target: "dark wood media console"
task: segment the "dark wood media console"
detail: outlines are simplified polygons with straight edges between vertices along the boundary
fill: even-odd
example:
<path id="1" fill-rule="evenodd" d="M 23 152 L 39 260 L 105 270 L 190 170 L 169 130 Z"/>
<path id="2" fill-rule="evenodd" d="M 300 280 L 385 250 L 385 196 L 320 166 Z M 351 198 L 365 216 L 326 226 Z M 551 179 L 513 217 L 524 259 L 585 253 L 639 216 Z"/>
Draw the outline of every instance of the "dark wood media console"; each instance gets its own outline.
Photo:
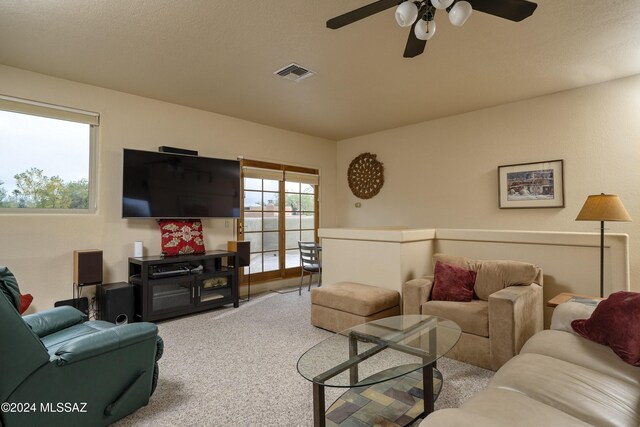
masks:
<path id="1" fill-rule="evenodd" d="M 173 257 L 154 256 L 129 258 L 129 281 L 134 285 L 135 299 L 135 321 L 155 321 L 206 310 L 232 303 L 236 309 L 239 305 L 238 270 L 238 253 L 218 250 L 196 255 L 185 255 Z"/>

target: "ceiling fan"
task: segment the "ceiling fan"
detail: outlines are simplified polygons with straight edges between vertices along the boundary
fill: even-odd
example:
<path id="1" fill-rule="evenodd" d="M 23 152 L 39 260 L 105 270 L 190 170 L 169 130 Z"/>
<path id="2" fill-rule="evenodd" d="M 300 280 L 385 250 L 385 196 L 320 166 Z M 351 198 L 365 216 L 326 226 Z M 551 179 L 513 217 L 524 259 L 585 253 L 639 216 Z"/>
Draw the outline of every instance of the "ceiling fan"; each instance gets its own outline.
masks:
<path id="1" fill-rule="evenodd" d="M 337 29 L 393 7 L 397 6 L 395 14 L 397 23 L 403 27 L 412 27 L 405 47 L 404 57 L 411 58 L 423 53 L 427 42 L 435 33 L 436 27 L 434 18 L 436 10 L 444 10 L 448 13 L 449 19 L 453 25 L 460 26 L 464 24 L 473 10 L 482 12 L 512 21 L 519 22 L 532 15 L 538 4 L 525 0 L 379 0 L 328 20 L 326 24 L 329 29 Z"/>

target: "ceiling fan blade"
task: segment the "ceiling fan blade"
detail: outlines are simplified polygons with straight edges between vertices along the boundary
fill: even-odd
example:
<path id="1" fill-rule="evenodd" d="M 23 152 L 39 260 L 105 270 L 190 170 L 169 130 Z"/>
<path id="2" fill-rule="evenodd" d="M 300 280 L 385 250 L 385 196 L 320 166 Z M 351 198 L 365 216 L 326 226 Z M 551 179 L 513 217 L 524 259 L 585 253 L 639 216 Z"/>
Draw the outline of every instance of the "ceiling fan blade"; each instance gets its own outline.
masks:
<path id="1" fill-rule="evenodd" d="M 471 4 L 473 9 L 482 12 L 506 19 L 517 22 L 521 21 L 530 16 L 531 16 L 537 7 L 537 4 L 526 0 L 466 0 Z"/>
<path id="2" fill-rule="evenodd" d="M 337 29 L 342 27 L 393 7 L 399 4 L 403 0 L 379 0 L 377 1 L 352 11 L 328 20 L 326 26 L 331 29 Z"/>
<path id="3" fill-rule="evenodd" d="M 406 45 L 403 57 L 408 58 L 412 58 L 421 54 L 424 52 L 426 46 L 427 40 L 421 40 L 416 37 L 414 32 L 414 28 L 420 19 L 419 17 L 418 20 L 412 25 Z"/>

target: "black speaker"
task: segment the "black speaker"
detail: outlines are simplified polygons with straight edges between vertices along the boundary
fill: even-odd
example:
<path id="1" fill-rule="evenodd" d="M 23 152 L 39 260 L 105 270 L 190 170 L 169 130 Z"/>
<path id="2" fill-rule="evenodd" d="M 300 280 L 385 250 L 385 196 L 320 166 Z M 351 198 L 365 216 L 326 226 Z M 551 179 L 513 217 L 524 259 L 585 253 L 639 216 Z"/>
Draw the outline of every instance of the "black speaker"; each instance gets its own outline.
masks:
<path id="1" fill-rule="evenodd" d="M 101 250 L 77 250 L 73 252 L 74 268 L 73 280 L 75 284 L 80 286 L 97 284 L 102 283 L 103 277 L 103 254 Z"/>
<path id="2" fill-rule="evenodd" d="M 187 155 L 198 156 L 198 151 L 194 150 L 185 149 L 174 147 L 164 146 L 160 146 L 159 149 L 160 152 L 175 154 L 180 154 Z"/>
<path id="3" fill-rule="evenodd" d="M 67 306 L 71 306 L 79 310 L 88 316 L 89 312 L 88 298 L 83 296 L 82 298 L 78 298 L 59 301 L 55 302 L 53 307 Z"/>
<path id="4" fill-rule="evenodd" d="M 96 292 L 96 301 L 98 308 L 98 318 L 118 325 L 134 322 L 134 285 L 122 281 L 117 283 L 104 284 L 97 287 Z"/>
<path id="5" fill-rule="evenodd" d="M 244 267 L 250 265 L 250 241 L 228 241 L 228 250 L 232 252 L 237 252 L 238 256 L 238 261 L 239 267 Z"/>

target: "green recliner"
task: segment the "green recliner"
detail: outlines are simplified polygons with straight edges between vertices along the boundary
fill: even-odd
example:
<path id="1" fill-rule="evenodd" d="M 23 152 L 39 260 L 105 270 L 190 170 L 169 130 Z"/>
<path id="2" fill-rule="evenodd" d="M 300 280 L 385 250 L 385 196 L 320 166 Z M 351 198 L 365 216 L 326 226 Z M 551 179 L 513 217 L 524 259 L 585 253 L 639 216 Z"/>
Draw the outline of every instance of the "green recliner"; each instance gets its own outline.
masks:
<path id="1" fill-rule="evenodd" d="M 84 314 L 72 307 L 64 306 L 22 317 L 18 313 L 19 289 L 15 278 L 8 268 L 0 266 L 0 403 L 0 425 L 5 427 L 22 426 L 106 426 L 147 404 L 157 382 L 157 361 L 162 353 L 162 344 L 156 325 L 149 323 L 136 323 L 118 326 L 104 321 L 85 321 Z"/>

